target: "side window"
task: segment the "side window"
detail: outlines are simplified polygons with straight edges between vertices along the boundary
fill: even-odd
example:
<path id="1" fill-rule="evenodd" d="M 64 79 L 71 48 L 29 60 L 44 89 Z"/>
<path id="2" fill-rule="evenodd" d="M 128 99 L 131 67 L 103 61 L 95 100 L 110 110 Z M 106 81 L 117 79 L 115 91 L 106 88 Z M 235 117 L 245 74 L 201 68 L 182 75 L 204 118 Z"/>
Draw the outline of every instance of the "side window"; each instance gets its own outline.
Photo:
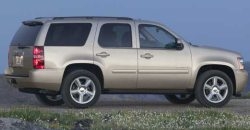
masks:
<path id="1" fill-rule="evenodd" d="M 85 43 L 89 35 L 91 28 L 92 25 L 89 23 L 54 23 L 56 24 L 51 24 L 47 34 L 45 42 L 45 46 L 83 46 Z"/>
<path id="2" fill-rule="evenodd" d="M 113 23 L 103 24 L 100 30 L 99 39 L 98 37 L 98 42 L 101 47 L 132 47 L 132 35 L 131 26 L 128 24 Z"/>
<path id="3" fill-rule="evenodd" d="M 160 27 L 153 25 L 147 25 L 141 24 L 143 25 L 139 25 L 139 32 L 140 44 L 140 48 L 159 48 L 172 49 L 176 49 L 176 38 L 164 29 Z"/>

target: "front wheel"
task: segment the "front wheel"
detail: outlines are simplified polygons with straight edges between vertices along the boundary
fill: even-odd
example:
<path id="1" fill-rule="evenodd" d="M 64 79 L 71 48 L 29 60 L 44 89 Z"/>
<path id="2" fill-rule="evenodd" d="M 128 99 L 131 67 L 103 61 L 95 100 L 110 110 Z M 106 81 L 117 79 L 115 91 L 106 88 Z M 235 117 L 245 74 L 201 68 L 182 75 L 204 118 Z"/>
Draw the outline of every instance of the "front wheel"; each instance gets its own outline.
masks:
<path id="1" fill-rule="evenodd" d="M 203 73 L 198 78 L 195 88 L 195 95 L 197 99 L 203 106 L 210 107 L 221 107 L 227 104 L 231 98 L 231 97 L 233 94 L 233 84 L 231 80 L 227 74 L 221 71 L 217 70 L 211 70 Z"/>
<path id="2" fill-rule="evenodd" d="M 65 77 L 61 90 L 61 94 L 65 103 L 70 107 L 81 108 L 86 108 L 91 106 L 97 102 L 101 93 L 101 86 L 99 81 L 97 77 L 92 73 L 86 70 L 75 70 L 70 73 Z"/>
<path id="3" fill-rule="evenodd" d="M 194 101 L 195 99 L 195 98 L 194 94 L 177 94 L 173 95 L 165 95 L 166 99 L 172 103 L 177 104 L 188 104 Z"/>
<path id="4" fill-rule="evenodd" d="M 35 95 L 37 99 L 37 100 L 46 105 L 53 106 L 58 106 L 64 104 L 64 102 L 61 95 L 53 95 L 39 94 L 35 94 Z"/>

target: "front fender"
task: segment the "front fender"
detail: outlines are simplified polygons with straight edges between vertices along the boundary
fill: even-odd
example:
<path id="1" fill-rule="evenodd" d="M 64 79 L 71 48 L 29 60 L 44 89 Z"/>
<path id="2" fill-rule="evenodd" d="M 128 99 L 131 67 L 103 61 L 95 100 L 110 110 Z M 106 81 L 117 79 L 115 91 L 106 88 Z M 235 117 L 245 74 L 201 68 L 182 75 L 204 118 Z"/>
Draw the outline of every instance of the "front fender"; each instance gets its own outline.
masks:
<path id="1" fill-rule="evenodd" d="M 230 68 L 233 70 L 237 69 L 236 68 L 233 64 L 227 62 L 219 61 L 205 61 L 207 62 L 203 62 L 193 67 L 192 73 L 192 77 L 190 81 L 190 88 L 194 88 L 198 74 L 199 71 L 202 67 L 210 65 L 208 66 L 211 66 L 216 65 L 229 67 Z"/>

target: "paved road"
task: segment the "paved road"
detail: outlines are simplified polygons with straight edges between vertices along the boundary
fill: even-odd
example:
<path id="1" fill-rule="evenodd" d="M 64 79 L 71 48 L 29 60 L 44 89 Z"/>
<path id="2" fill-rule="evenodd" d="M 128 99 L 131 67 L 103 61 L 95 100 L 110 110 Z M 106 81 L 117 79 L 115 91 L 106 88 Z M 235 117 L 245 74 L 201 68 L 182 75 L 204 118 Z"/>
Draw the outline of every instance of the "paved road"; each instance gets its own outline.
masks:
<path id="1" fill-rule="evenodd" d="M 103 95 L 100 99 L 97 104 L 90 108 L 84 111 L 99 111 L 104 112 L 124 110 L 142 110 L 162 112 L 168 111 L 172 112 L 177 111 L 184 111 L 189 109 L 192 110 L 203 110 L 208 108 L 202 108 L 197 101 L 194 102 L 188 105 L 174 105 L 168 102 L 163 96 L 159 95 Z M 41 109 L 64 112 L 72 110 L 65 106 L 55 107 L 50 107 L 40 104 L 32 94 L 27 94 L 18 92 L 17 90 L 7 85 L 5 81 L 0 77 L 0 108 L 21 107 L 25 106 L 33 107 Z M 250 114 L 250 99 L 234 99 L 229 102 L 229 104 L 222 108 L 214 109 L 220 111 L 232 111 L 241 114 Z M 83 111 L 78 109 L 74 109 L 74 111 Z"/>

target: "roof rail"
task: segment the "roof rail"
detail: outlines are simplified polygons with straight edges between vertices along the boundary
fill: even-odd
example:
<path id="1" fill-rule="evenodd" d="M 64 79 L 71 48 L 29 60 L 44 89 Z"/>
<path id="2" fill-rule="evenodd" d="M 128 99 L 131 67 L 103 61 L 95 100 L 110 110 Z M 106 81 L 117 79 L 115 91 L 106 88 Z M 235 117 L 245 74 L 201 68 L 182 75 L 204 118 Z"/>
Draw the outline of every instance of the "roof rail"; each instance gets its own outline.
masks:
<path id="1" fill-rule="evenodd" d="M 127 20 L 134 20 L 132 18 L 126 17 L 112 17 L 98 16 L 74 16 L 72 17 L 54 17 L 53 20 L 66 19 L 75 19 L 73 18 L 79 19 L 83 18 L 88 19 L 97 19 L 101 18 L 108 19 L 112 19 Z"/>
<path id="2" fill-rule="evenodd" d="M 53 19 L 53 17 L 37 17 L 34 19 Z"/>

